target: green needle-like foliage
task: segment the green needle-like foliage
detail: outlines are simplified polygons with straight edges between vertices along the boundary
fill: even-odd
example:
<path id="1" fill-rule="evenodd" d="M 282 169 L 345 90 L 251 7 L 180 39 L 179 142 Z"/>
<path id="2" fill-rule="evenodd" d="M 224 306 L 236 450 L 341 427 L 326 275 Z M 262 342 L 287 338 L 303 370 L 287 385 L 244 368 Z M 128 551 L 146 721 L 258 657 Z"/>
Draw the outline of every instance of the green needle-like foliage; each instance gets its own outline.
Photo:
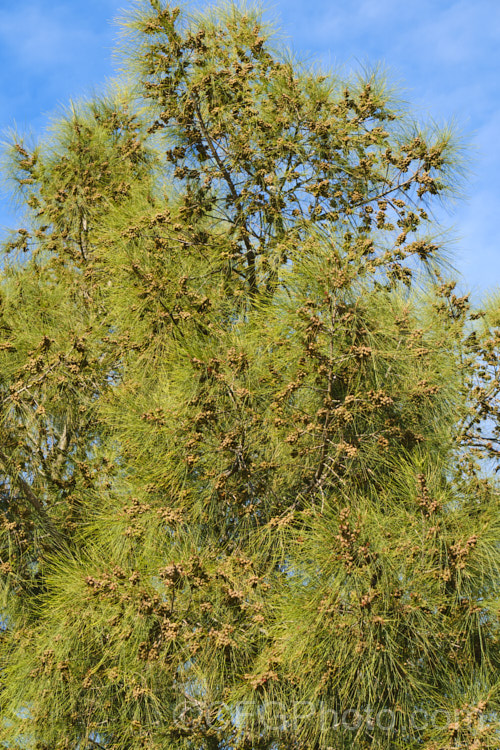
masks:
<path id="1" fill-rule="evenodd" d="M 153 0 L 135 5 L 124 22 L 123 56 L 128 84 L 103 98 L 71 106 L 34 149 L 14 134 L 9 150 L 9 174 L 27 216 L 3 245 L 0 310 L 0 568 L 2 580 L 0 735 L 4 747 L 31 750 L 151 750 L 468 749 L 498 748 L 500 513 L 496 471 L 500 450 L 500 303 L 494 298 L 474 310 L 449 277 L 431 207 L 455 189 L 460 175 L 460 147 L 449 130 L 420 126 L 402 109 L 378 74 L 345 80 L 304 67 L 279 48 L 257 9 L 227 5 L 196 14 Z"/>

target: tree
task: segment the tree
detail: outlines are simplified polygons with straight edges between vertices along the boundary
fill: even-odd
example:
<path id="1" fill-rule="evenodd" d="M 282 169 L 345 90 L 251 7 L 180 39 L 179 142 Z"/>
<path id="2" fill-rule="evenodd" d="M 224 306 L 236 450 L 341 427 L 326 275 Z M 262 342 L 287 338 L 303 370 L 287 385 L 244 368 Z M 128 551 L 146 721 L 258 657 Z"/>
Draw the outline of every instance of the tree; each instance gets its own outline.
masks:
<path id="1" fill-rule="evenodd" d="M 46 140 L 33 148 L 15 135 L 10 150 L 10 170 L 26 212 L 26 223 L 4 244 L 1 295 L 0 391 L 1 401 L 2 740 L 8 748 L 326 748 L 493 748 L 498 746 L 499 513 L 495 463 L 499 456 L 498 381 L 499 306 L 495 299 L 476 311 L 448 276 L 432 215 L 432 204 L 451 191 L 459 173 L 459 149 L 450 131 L 421 127 L 396 103 L 377 74 L 345 82 L 306 68 L 278 49 L 258 10 L 227 6 L 194 14 L 151 0 L 130 11 L 124 50 L 129 78 L 127 87 L 69 109 Z"/>

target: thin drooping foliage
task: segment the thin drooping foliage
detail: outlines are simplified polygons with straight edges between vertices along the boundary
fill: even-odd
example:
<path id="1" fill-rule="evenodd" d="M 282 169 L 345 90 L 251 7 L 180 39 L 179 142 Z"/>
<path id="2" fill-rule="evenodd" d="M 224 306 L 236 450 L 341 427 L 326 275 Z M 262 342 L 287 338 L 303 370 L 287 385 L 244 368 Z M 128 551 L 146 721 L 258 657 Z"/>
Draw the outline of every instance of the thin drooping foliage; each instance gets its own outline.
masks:
<path id="1" fill-rule="evenodd" d="M 419 126 L 394 98 L 377 74 L 344 79 L 303 66 L 276 44 L 258 9 L 227 5 L 195 14 L 152 0 L 134 6 L 126 19 L 123 53 L 128 85 L 69 109 L 36 147 L 14 135 L 9 152 L 10 175 L 26 213 L 24 223 L 3 245 L 0 297 L 0 544 L 2 588 L 0 735 L 5 747 L 34 750 L 91 749 L 279 750 L 319 748 L 485 749 L 498 747 L 500 514 L 495 473 L 500 450 L 499 405 L 500 306 L 494 298 L 475 310 L 450 279 L 432 210 L 457 184 L 460 151 L 450 130 Z"/>

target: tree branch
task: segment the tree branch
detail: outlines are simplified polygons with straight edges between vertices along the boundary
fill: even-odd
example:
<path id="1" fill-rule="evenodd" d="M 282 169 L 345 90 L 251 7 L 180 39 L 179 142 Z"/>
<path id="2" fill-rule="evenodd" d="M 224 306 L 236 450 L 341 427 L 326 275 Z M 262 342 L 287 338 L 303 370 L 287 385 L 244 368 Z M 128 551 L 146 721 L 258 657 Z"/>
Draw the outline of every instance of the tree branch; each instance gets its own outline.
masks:
<path id="1" fill-rule="evenodd" d="M 45 508 L 29 484 L 22 476 L 17 475 L 14 481 L 17 484 L 23 495 L 38 515 L 48 533 L 55 543 L 57 547 L 61 548 L 65 547 L 65 542 L 63 537 L 48 515 Z M 0 461 L 7 470 L 10 461 L 8 457 L 0 448 Z"/>
<path id="2" fill-rule="evenodd" d="M 255 294 L 257 290 L 256 272 L 255 263 L 256 260 L 255 251 L 248 237 L 249 233 L 243 212 L 239 203 L 240 197 L 237 192 L 231 176 L 224 163 L 220 157 L 204 122 L 197 97 L 194 94 L 192 97 L 202 133 L 206 140 L 213 157 L 223 176 L 227 184 L 235 205 L 239 220 L 246 234 L 243 239 L 246 249 L 246 258 L 248 263 L 249 275 L 248 279 L 251 292 Z"/>

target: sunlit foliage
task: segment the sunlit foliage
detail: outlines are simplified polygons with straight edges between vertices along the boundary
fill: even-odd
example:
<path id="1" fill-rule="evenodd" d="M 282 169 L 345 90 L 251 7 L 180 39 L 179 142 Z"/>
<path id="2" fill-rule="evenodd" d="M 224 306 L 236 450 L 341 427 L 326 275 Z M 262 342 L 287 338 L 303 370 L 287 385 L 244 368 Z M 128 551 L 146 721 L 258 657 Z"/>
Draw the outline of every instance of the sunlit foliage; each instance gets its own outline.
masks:
<path id="1" fill-rule="evenodd" d="M 8 172 L 26 217 L 3 245 L 0 293 L 0 373 L 1 737 L 7 748 L 246 750 L 330 748 L 482 749 L 498 747 L 500 514 L 495 473 L 500 449 L 498 420 L 500 307 L 494 298 L 477 310 L 455 290 L 432 209 L 457 187 L 462 153 L 452 132 L 415 123 L 377 73 L 347 80 L 306 67 L 281 48 L 257 9 L 227 5 L 196 14 L 153 0 L 135 5 L 124 20 L 123 57 L 127 83 L 99 99 L 71 106 L 36 147 L 17 134 L 10 139 Z"/>

